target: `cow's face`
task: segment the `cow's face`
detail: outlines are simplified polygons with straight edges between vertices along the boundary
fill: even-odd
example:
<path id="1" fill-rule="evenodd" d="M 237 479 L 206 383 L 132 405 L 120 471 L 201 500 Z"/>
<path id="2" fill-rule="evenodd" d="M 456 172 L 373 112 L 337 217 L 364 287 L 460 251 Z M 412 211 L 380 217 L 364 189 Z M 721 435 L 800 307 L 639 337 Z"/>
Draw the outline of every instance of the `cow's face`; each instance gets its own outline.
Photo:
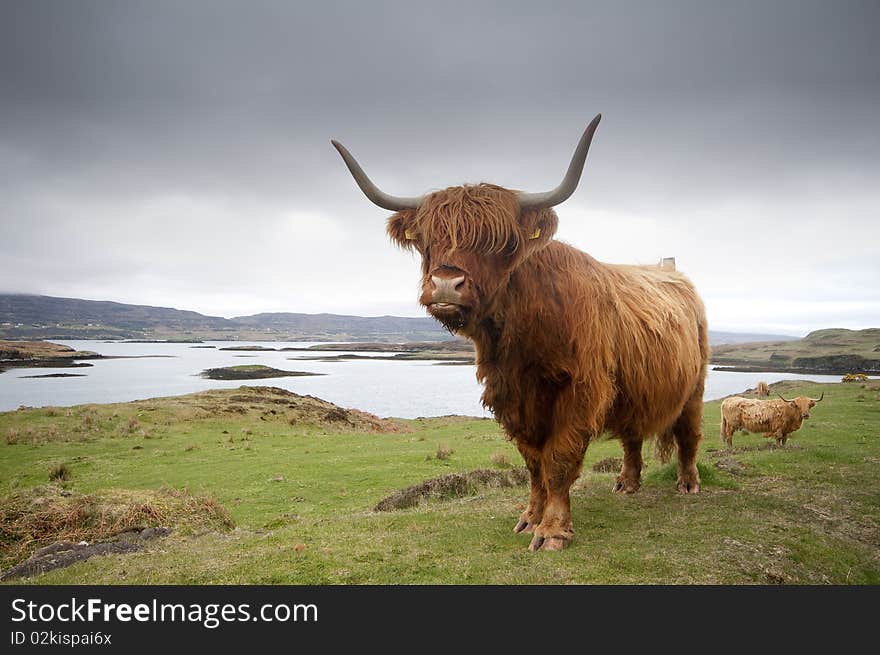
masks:
<path id="1" fill-rule="evenodd" d="M 817 401 L 807 397 L 797 397 L 792 402 L 799 413 L 802 420 L 809 419 L 810 417 L 810 410 L 815 406 Z"/>
<path id="2" fill-rule="evenodd" d="M 375 185 L 349 151 L 337 141 L 332 141 L 361 190 L 376 205 L 396 213 L 388 220 L 388 233 L 402 247 L 418 250 L 422 256 L 423 277 L 420 301 L 432 315 L 453 331 L 468 334 L 467 327 L 480 316 L 481 309 L 493 304 L 498 290 L 507 284 L 515 268 L 533 253 L 547 245 L 556 229 L 557 219 L 552 207 L 565 201 L 577 187 L 595 131 L 602 117 L 598 114 L 589 124 L 579 140 L 562 182 L 550 191 L 535 193 L 513 191 L 487 184 L 452 187 L 425 196 L 407 197 L 390 195 Z"/>
<path id="3" fill-rule="evenodd" d="M 422 258 L 422 276 L 419 300 L 429 313 L 451 331 L 467 334 L 469 325 L 494 299 L 499 290 L 507 285 L 512 273 L 524 260 L 547 244 L 556 230 L 557 218 L 552 209 L 520 212 L 515 192 L 492 185 L 452 187 L 427 196 L 419 209 L 400 211 L 388 220 L 388 233 L 399 246 L 418 251 Z"/>

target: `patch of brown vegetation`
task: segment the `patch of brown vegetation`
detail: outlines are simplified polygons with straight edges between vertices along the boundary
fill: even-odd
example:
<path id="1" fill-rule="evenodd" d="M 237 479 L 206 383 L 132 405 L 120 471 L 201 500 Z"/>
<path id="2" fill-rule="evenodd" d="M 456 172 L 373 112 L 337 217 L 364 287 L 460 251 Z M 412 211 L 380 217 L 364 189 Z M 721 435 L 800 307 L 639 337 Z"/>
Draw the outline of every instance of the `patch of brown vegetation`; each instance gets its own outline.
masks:
<path id="1" fill-rule="evenodd" d="M 803 446 L 789 443 L 784 446 L 780 446 L 773 442 L 768 442 L 753 446 L 736 447 L 720 450 L 706 450 L 706 454 L 710 457 L 717 458 L 722 458 L 734 454 L 749 452 L 775 450 L 781 449 L 790 450 L 802 450 Z"/>
<path id="2" fill-rule="evenodd" d="M 89 437 L 88 432 L 89 428 L 83 428 L 83 432 L 78 432 L 59 430 L 58 426 L 54 424 L 41 425 L 43 426 L 11 427 L 7 429 L 5 439 L 6 445 L 16 445 L 21 444 L 34 445 L 58 441 L 86 441 Z"/>
<path id="3" fill-rule="evenodd" d="M 724 471 L 736 476 L 744 475 L 747 469 L 747 466 L 738 460 L 728 455 L 725 455 L 718 459 L 713 465 L 720 470 Z"/>
<path id="4" fill-rule="evenodd" d="M 103 542 L 114 538 L 123 533 L 173 525 L 186 531 L 205 531 L 232 528 L 234 525 L 226 509 L 213 498 L 190 494 L 187 490 L 165 489 L 155 492 L 139 492 L 120 490 L 104 492 L 100 495 L 84 495 L 70 492 L 56 485 L 47 485 L 17 492 L 0 499 L 0 565 L 5 567 L 19 563 L 40 549 L 59 542 Z"/>
<path id="5" fill-rule="evenodd" d="M 416 506 L 425 500 L 432 499 L 442 500 L 476 495 L 481 488 L 522 486 L 528 484 L 529 476 L 524 466 L 503 471 L 479 469 L 463 473 L 455 473 L 428 480 L 421 483 L 398 491 L 380 501 L 372 509 L 378 512 L 398 510 Z"/>
<path id="6" fill-rule="evenodd" d="M 393 433 L 411 432 L 407 426 L 392 419 L 382 419 L 372 414 L 354 409 L 346 409 L 311 395 L 301 395 L 276 387 L 252 386 L 242 386 L 236 389 L 217 389 L 180 396 L 130 403 L 137 410 L 148 410 L 158 407 L 184 415 L 191 414 L 193 419 L 223 417 L 231 414 L 240 415 L 252 415 L 266 421 L 285 421 L 292 425 L 309 425 L 338 430 Z M 161 406 L 156 402 L 161 399 Z"/>
<path id="7" fill-rule="evenodd" d="M 596 462 L 592 467 L 592 471 L 599 473 L 618 473 L 622 467 L 622 459 L 615 457 L 609 457 Z"/>
<path id="8" fill-rule="evenodd" d="M 67 464 L 62 462 L 52 466 L 49 471 L 49 482 L 63 482 L 68 481 L 71 477 L 70 469 Z"/>

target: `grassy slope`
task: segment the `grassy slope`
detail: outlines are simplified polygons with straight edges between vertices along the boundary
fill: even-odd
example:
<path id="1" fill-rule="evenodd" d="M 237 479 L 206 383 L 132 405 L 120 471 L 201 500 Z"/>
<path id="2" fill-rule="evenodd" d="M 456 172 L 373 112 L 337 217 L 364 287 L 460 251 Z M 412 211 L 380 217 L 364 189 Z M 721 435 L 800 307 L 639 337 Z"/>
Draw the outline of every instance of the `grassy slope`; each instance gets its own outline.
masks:
<path id="1" fill-rule="evenodd" d="M 168 486 L 213 494 L 228 508 L 238 527 L 234 531 L 196 536 L 179 531 L 141 553 L 97 558 L 35 578 L 40 583 L 763 583 L 880 583 L 880 434 L 880 392 L 855 385 L 775 384 L 786 395 L 826 393 L 825 400 L 785 449 L 764 450 L 761 436 L 736 434 L 734 455 L 719 453 L 719 403 L 708 403 L 705 412 L 706 439 L 701 454 L 703 494 L 685 497 L 674 492 L 674 470 L 649 458 L 642 492 L 629 497 L 610 493 L 614 473 L 592 473 L 591 464 L 621 452 L 617 442 L 603 440 L 588 449 L 584 474 L 573 492 L 573 516 L 577 533 L 572 546 L 562 553 L 527 553 L 528 537 L 511 532 L 527 493 L 525 488 L 486 490 L 475 497 L 442 501 L 391 513 L 372 513 L 369 508 L 393 490 L 450 472 L 491 466 L 490 457 L 500 451 L 518 466 L 519 456 L 491 420 L 440 418 L 405 422 L 413 432 L 384 434 L 343 432 L 291 424 L 281 415 L 251 412 L 220 417 L 183 403 L 150 402 L 0 413 L 0 436 L 15 431 L 75 438 L 32 445 L 0 443 L 0 493 L 45 483 L 50 466 L 67 461 L 73 475 L 68 487 L 82 493 L 116 489 L 144 490 Z M 455 451 L 447 461 L 430 457 L 442 443 Z M 715 465 L 743 468 L 736 476 Z"/>
<path id="2" fill-rule="evenodd" d="M 789 341 L 758 342 L 716 346 L 712 348 L 712 363 L 784 367 L 800 357 L 818 357 L 838 355 L 856 355 L 871 360 L 880 360 L 880 329 L 872 328 L 863 330 L 829 329 L 814 331 L 802 339 Z M 775 354 L 776 358 L 770 359 Z"/>

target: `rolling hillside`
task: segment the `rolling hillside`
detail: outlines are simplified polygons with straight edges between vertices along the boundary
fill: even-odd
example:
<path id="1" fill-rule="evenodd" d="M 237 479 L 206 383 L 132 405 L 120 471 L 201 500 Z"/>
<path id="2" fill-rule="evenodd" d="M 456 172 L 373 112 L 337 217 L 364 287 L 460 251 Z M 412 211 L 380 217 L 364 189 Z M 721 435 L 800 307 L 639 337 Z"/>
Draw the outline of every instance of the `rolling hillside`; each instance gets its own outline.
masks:
<path id="1" fill-rule="evenodd" d="M 825 373 L 839 374 L 863 372 L 869 374 L 880 374 L 880 328 L 870 328 L 865 330 L 825 329 L 812 332 L 802 339 L 787 341 L 775 341 L 730 345 L 721 345 L 713 347 L 712 363 L 742 370 Z"/>
<path id="2" fill-rule="evenodd" d="M 0 339 L 149 339 L 194 340 L 208 339 L 227 340 L 394 341 L 438 341 L 452 339 L 451 335 L 430 317 L 366 317 L 329 314 L 269 313 L 237 317 L 230 319 L 170 308 L 44 296 L 16 294 L 0 294 Z"/>

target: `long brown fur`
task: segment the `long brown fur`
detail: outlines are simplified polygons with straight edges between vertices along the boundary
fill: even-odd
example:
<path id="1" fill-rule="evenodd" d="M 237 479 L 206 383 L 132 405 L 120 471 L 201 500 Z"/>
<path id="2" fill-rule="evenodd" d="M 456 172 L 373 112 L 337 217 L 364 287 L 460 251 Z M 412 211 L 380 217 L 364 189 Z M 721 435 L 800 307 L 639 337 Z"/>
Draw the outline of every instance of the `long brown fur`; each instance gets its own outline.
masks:
<path id="1" fill-rule="evenodd" d="M 577 249 L 552 238 L 558 223 L 553 209 L 520 213 L 514 191 L 488 184 L 448 188 L 428 196 L 419 209 L 400 212 L 389 218 L 388 233 L 400 246 L 417 249 L 423 256 L 423 286 L 428 285 L 437 266 L 464 270 L 475 285 L 476 302 L 455 329 L 475 342 L 478 379 L 485 385 L 482 399 L 520 450 L 533 477 L 530 504 L 516 528 L 536 532 L 532 547 L 562 548 L 571 538 L 568 489 L 580 473 L 583 455 L 589 443 L 606 430 L 624 442 L 626 455 L 617 490 L 635 491 L 639 485 L 641 441 L 656 434 L 658 454 L 667 459 L 677 445 L 679 452 L 679 489 L 696 492 L 700 483 L 694 459 L 701 436 L 702 393 L 709 350 L 704 306 L 690 282 L 682 274 L 660 268 L 606 264 Z"/>

